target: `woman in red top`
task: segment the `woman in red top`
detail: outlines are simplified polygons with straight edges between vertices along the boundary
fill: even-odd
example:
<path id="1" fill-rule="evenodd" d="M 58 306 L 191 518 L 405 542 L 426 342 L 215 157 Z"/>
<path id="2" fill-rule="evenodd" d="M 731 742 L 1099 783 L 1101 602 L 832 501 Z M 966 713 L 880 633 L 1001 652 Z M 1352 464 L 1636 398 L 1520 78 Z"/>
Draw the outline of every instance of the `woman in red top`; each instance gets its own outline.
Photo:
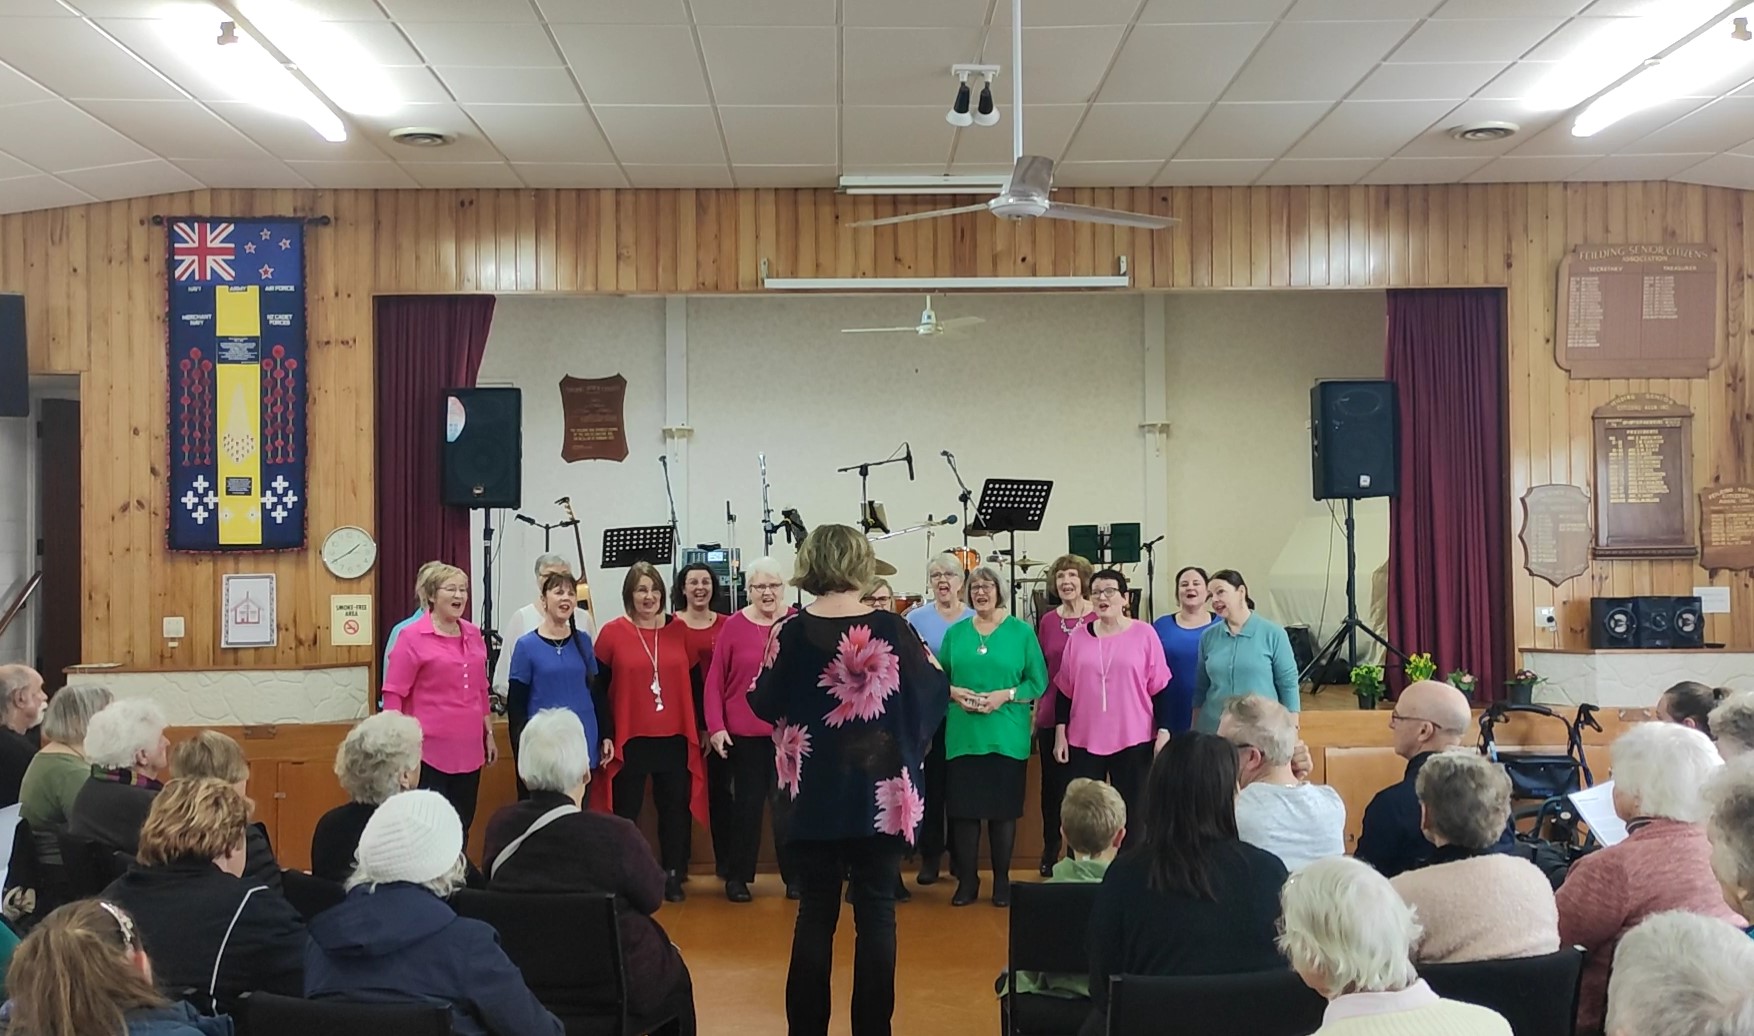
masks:
<path id="1" fill-rule="evenodd" d="M 607 715 L 599 715 L 600 736 L 614 743 L 614 758 L 604 763 L 614 813 L 637 823 L 649 775 L 658 816 L 660 862 L 667 873 L 665 899 L 677 903 L 684 898 L 682 884 L 690 854 L 691 817 L 706 823 L 703 765 L 690 681 L 695 662 L 684 624 L 664 615 L 664 579 L 653 565 L 641 561 L 630 569 L 622 587 L 626 616 L 604 624 L 595 643 L 599 685 L 609 704 Z"/>
<path id="2" fill-rule="evenodd" d="M 704 694 L 707 674 L 719 635 L 728 617 L 713 609 L 721 591 L 717 574 L 706 564 L 697 562 L 685 566 L 677 573 L 672 595 L 672 607 L 689 643 L 692 687 L 696 722 L 700 724 L 699 739 L 703 745 L 707 740 Z M 725 880 L 733 850 L 729 826 L 732 810 L 732 773 L 726 761 L 713 752 L 706 752 L 705 772 L 709 828 L 716 873 Z"/>

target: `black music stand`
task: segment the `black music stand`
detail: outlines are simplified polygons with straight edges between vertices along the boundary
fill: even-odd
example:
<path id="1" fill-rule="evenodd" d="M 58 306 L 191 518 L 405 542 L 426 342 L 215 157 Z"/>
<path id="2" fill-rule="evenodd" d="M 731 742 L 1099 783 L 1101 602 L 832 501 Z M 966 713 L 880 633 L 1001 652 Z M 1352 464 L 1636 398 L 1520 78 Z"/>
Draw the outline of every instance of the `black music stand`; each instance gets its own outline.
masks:
<path id="1" fill-rule="evenodd" d="M 990 533 L 1009 533 L 1010 596 L 1009 607 L 1015 614 L 1016 596 L 1016 533 L 1020 531 L 1040 531 L 1053 481 L 1026 479 L 986 479 L 975 512 L 975 523 Z"/>
<path id="2" fill-rule="evenodd" d="M 672 564 L 674 559 L 674 529 L 667 525 L 605 529 L 603 536 L 603 569 L 628 568 L 641 561 L 660 566 Z"/>

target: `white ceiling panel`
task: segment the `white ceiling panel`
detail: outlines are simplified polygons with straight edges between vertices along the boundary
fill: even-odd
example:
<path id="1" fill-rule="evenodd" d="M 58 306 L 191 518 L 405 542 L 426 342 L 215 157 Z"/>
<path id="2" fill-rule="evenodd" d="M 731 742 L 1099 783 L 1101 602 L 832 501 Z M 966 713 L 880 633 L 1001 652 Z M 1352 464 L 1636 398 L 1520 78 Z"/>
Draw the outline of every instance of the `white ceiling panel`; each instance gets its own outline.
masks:
<path id="1" fill-rule="evenodd" d="M 832 103 L 837 72 L 837 30 L 831 27 L 711 27 L 698 30 L 715 103 L 722 105 L 807 105 Z"/>
<path id="2" fill-rule="evenodd" d="M 733 163 L 751 165 L 834 165 L 837 158 L 837 109 L 831 106 L 809 107 L 755 107 L 721 106 L 719 112 L 730 159 Z"/>
<path id="3" fill-rule="evenodd" d="M 1705 154 L 1674 154 L 1670 155 L 1616 155 L 1598 159 L 1572 175 L 1571 180 L 1626 181 L 1671 179 L 1712 156 Z"/>
<path id="4" fill-rule="evenodd" d="M 1274 104 L 1217 104 L 1174 156 L 1180 159 L 1225 160 L 1278 158 L 1320 119 L 1330 106 L 1323 102 Z"/>
<path id="5" fill-rule="evenodd" d="M 551 42 L 543 26 L 533 23 L 492 24 L 447 22 L 405 22 L 400 25 L 427 64 L 438 66 L 558 67 L 565 64 Z"/>
<path id="6" fill-rule="evenodd" d="M 490 144 L 503 156 L 514 163 L 612 163 L 614 156 L 588 108 L 581 106 L 468 105 L 464 110 L 486 136 Z M 434 152 L 448 158 L 451 148 Z"/>
<path id="7" fill-rule="evenodd" d="M 1209 109 L 1203 104 L 1098 104 L 1093 106 L 1065 154 L 1068 161 L 1154 160 L 1161 163 L 1176 153 Z"/>
<path id="8" fill-rule="evenodd" d="M 17 212 L 79 204 L 95 200 L 92 196 L 62 181 L 46 175 L 0 180 L 0 212 Z"/>
<path id="9" fill-rule="evenodd" d="M 564 68 L 511 68 L 441 67 L 434 70 L 460 103 L 509 104 L 570 104 L 580 102 L 578 90 Z"/>
<path id="10" fill-rule="evenodd" d="M 1380 164 L 1359 182 L 1368 184 L 1437 184 L 1458 182 L 1491 159 L 1485 155 L 1480 157 L 1392 158 Z"/>
<path id="11" fill-rule="evenodd" d="M 377 22 L 389 24 L 384 13 L 374 0 L 295 0 L 298 10 L 317 20 L 343 22 Z M 238 7 L 246 16 L 263 7 L 288 6 L 290 0 L 242 0 Z M 139 0 L 104 0 L 109 3 L 139 7 Z M 73 0 L 82 10 L 92 6 L 92 0 Z"/>
<path id="12" fill-rule="evenodd" d="M 0 150 L 0 181 L 32 176 L 41 175 L 42 170 L 8 155 Z"/>
<path id="13" fill-rule="evenodd" d="M 529 0 L 381 0 L 391 17 L 399 22 L 408 21 L 514 22 L 538 20 L 535 8 Z"/>
<path id="14" fill-rule="evenodd" d="M 1754 97 L 1731 96 L 1701 107 L 1669 124 L 1660 127 L 1619 150 L 1632 155 L 1700 152 L 1711 153 L 1734 150 L 1754 139 Z"/>
<path id="15" fill-rule="evenodd" d="M 1168 163 L 1155 180 L 1156 185 L 1232 186 L 1250 184 L 1273 164 L 1267 161 L 1229 161 L 1175 160 Z"/>
<path id="16" fill-rule="evenodd" d="M 1591 164 L 1596 159 L 1585 156 L 1522 156 L 1510 155 L 1497 158 L 1470 174 L 1465 181 L 1473 183 L 1494 182 L 1550 182 L 1564 180 Z"/>
<path id="17" fill-rule="evenodd" d="M 313 186 L 286 163 L 273 160 L 242 160 L 197 159 L 177 161 L 176 165 L 209 187 L 218 188 L 234 187 L 303 188 Z"/>
<path id="18" fill-rule="evenodd" d="M 50 100 L 56 96 L 53 92 L 41 86 L 22 74 L 0 63 L 0 105 L 5 105 L 40 100 Z"/>
<path id="19" fill-rule="evenodd" d="M 1267 22 L 1235 22 L 1191 25 L 1140 25 L 1128 36 L 1113 67 L 1101 88 L 1101 102 L 1209 102 L 1217 99 L 1273 25 Z"/>
<path id="20" fill-rule="evenodd" d="M 732 171 L 737 187 L 801 188 L 825 188 L 837 186 L 838 178 L 838 167 L 832 164 L 823 166 L 801 165 L 734 165 Z"/>
<path id="21" fill-rule="evenodd" d="M 74 99 L 95 98 L 177 99 L 182 95 L 152 69 L 140 63 L 82 20 L 67 18 L 0 18 L 0 60 L 61 96 Z"/>
<path id="22" fill-rule="evenodd" d="M 170 193 L 200 189 L 203 185 L 180 168 L 162 159 L 60 172 L 58 178 L 102 200 L 124 199 L 145 194 Z"/>
<path id="23" fill-rule="evenodd" d="M 1113 25 L 1128 25 L 1139 6 L 1139 0 L 1024 0 L 1024 20 L 1026 27 Z M 1009 0 L 998 0 L 993 11 L 992 25 L 1004 27 L 1008 46 L 1008 33 L 1012 20 Z"/>
<path id="24" fill-rule="evenodd" d="M 1393 54 L 1394 61 L 1401 62 L 1516 61 L 1562 25 L 1564 20 L 1555 18 L 1499 18 L 1455 21 L 1429 21 L 1420 26 Z"/>
<path id="25" fill-rule="evenodd" d="M 389 161 L 294 161 L 289 163 L 295 172 L 315 187 L 326 189 L 349 189 L 412 188 L 419 185 L 403 168 Z"/>
<path id="26" fill-rule="evenodd" d="M 73 17 L 72 13 L 55 0 L 11 0 L 6 11 L 9 16 L 30 17 Z"/>
<path id="27" fill-rule="evenodd" d="M 1056 158 L 1065 152 L 1080 119 L 1085 117 L 1086 107 L 1081 105 L 1027 105 L 1025 112 L 1024 143 L 1026 152 Z M 1008 121 L 1004 118 L 994 127 L 970 127 L 962 130 L 957 141 L 956 161 L 1002 164 L 1009 167 L 1013 162 L 1012 130 Z M 1156 156 L 1160 162 L 1167 152 Z"/>
<path id="28" fill-rule="evenodd" d="M 1458 102 L 1470 97 L 1504 71 L 1508 65 L 1501 62 L 1458 62 L 1454 63 L 1384 63 L 1373 70 L 1350 96 L 1350 100 L 1423 100 L 1444 99 Z"/>
<path id="29" fill-rule="evenodd" d="M 360 117 L 356 122 L 380 153 L 370 158 L 386 157 L 399 162 L 441 161 L 466 163 L 500 161 L 503 157 L 472 120 L 465 109 L 453 104 L 410 105 L 391 116 Z M 389 132 L 402 126 L 437 130 L 453 135 L 454 142 L 442 148 L 425 148 L 396 143 L 389 139 Z M 339 160 L 351 156 L 318 154 L 317 160 Z"/>
<path id="30" fill-rule="evenodd" d="M 533 188 L 622 188 L 630 186 L 620 168 L 612 164 L 546 163 L 513 163 L 513 168 L 525 184 Z"/>
<path id="31" fill-rule="evenodd" d="M 1356 183 L 1380 163 L 1375 159 L 1288 159 L 1278 160 L 1254 182 L 1264 185 L 1344 185 Z"/>
<path id="32" fill-rule="evenodd" d="M 1545 79 L 1559 68 L 1559 62 L 1522 61 L 1513 64 L 1474 94 L 1473 100 L 1507 100 L 1519 103 L 1519 111 L 1528 110 L 1520 106 L 1521 100 L 1532 93 Z"/>
<path id="33" fill-rule="evenodd" d="M 708 103 L 707 83 L 696 55 L 692 30 L 684 26 L 555 26 L 553 32 L 587 96 L 593 104 L 691 105 Z"/>
<path id="34" fill-rule="evenodd" d="M 1618 17 L 1597 17 L 1592 14 L 1570 20 L 1543 40 L 1526 54 L 1526 60 L 1559 62 L 1580 56 L 1586 51 L 1612 41 L 1626 33 L 1636 33 L 1639 29 L 1638 22 Z M 1653 41 L 1653 48 L 1663 45 Z"/>
<path id="35" fill-rule="evenodd" d="M 1100 161 L 1096 162 L 1068 162 L 1055 166 L 1054 183 L 1057 188 L 1150 186 L 1163 165 L 1162 161 Z"/>
<path id="36" fill-rule="evenodd" d="M 1433 101 L 1345 101 L 1327 114 L 1287 155 L 1294 158 L 1387 158 L 1454 109 L 1453 101 Z"/>
<path id="37" fill-rule="evenodd" d="M 683 0 L 535 0 L 544 19 L 551 23 L 620 24 L 689 24 L 688 9 Z M 698 10 L 705 7 L 722 6 L 725 0 L 694 0 L 693 6 Z"/>
<path id="38" fill-rule="evenodd" d="M 1533 17 L 1570 18 L 1590 6 L 1590 0 L 1446 0 L 1435 12 L 1434 17 L 1444 19 L 1477 19 Z"/>
<path id="39" fill-rule="evenodd" d="M 150 151 L 166 158 L 226 158 L 249 159 L 269 157 L 268 153 L 207 107 L 192 101 L 93 100 L 79 104 L 87 113 L 110 126 L 126 125 L 132 138 Z M 309 127 L 299 124 L 313 139 L 322 142 Z"/>
<path id="40" fill-rule="evenodd" d="M 599 106 L 594 109 L 616 155 L 625 163 L 660 165 L 678 165 L 724 163 L 725 157 L 712 107 L 705 106 Z"/>
<path id="41" fill-rule="evenodd" d="M 949 158 L 955 130 L 943 121 L 944 107 L 874 107 L 843 107 L 842 143 L 842 162 L 848 166 L 881 165 L 887 168 L 899 165 L 937 165 L 940 171 Z M 1010 135 L 1003 121 L 994 130 Z"/>
<path id="42" fill-rule="evenodd" d="M 1676 179 L 1691 183 L 1745 189 L 1754 189 L 1754 156 L 1730 153 L 1713 156 L 1677 175 Z M 0 184 L 0 204 L 3 204 L 4 184 Z"/>
<path id="43" fill-rule="evenodd" d="M 337 45 L 350 46 L 356 54 L 380 66 L 422 65 L 421 57 L 404 34 L 402 26 L 385 20 L 334 22 L 323 24 L 321 33 L 312 33 L 310 46 L 319 47 Z M 303 40 L 281 40 L 270 33 L 270 39 L 288 49 L 287 56 L 295 62 L 306 60 L 304 51 L 296 47 Z M 259 0 L 272 6 L 285 0 Z"/>
<path id="44" fill-rule="evenodd" d="M 1396 156 L 1403 158 L 1473 157 L 1484 159 L 1510 151 L 1559 121 L 1560 116 L 1555 113 L 1531 113 L 1508 108 L 1503 103 L 1476 101 L 1463 103 L 1402 149 Z M 1448 132 L 1453 127 L 1489 120 L 1509 120 L 1522 127 L 1519 133 L 1503 140 L 1487 142 L 1467 142 L 1454 139 Z"/>
<path id="45" fill-rule="evenodd" d="M 401 167 L 419 186 L 426 188 L 515 188 L 524 186 L 509 165 L 504 163 L 428 162 Z"/>
<path id="46" fill-rule="evenodd" d="M 356 122 L 351 123 L 348 141 L 337 143 L 327 142 L 301 120 L 242 102 L 210 102 L 204 106 L 237 129 L 270 155 L 286 160 L 345 161 L 384 160 L 384 150 L 392 146 L 381 132 Z"/>
<path id="47" fill-rule="evenodd" d="M 861 26 L 901 27 L 906 26 L 937 27 L 979 27 L 985 24 L 990 0 L 842 0 L 842 23 L 848 27 Z"/>
<path id="48" fill-rule="evenodd" d="M 1231 0 L 1216 4 L 1208 0 L 1148 0 L 1139 20 L 1140 24 L 1193 23 L 1236 21 L 1275 21 L 1282 17 L 1295 0 Z M 1030 14 L 1026 9 L 1026 22 Z"/>
<path id="49" fill-rule="evenodd" d="M 0 146 L 13 156 L 51 173 L 60 171 L 150 159 L 154 156 L 113 129 L 64 101 L 47 101 L 22 104 L 0 108 Z"/>
<path id="50" fill-rule="evenodd" d="M 636 186 L 658 188 L 731 188 L 734 184 L 728 167 L 721 165 L 627 165 L 628 177 Z"/>
<path id="51" fill-rule="evenodd" d="M 836 25 L 837 0 L 692 0 L 690 7 L 697 25 L 782 25 L 789 26 Z M 644 7 L 650 0 L 624 0 Z"/>
<path id="52" fill-rule="evenodd" d="M 1026 24 L 1024 39 L 1024 100 L 1026 104 L 1088 103 L 1093 99 L 1115 54 L 1125 30 L 1124 26 L 1093 26 L 1073 28 L 1031 29 Z M 1010 34 L 1006 32 L 989 35 L 983 61 L 1004 66 L 1010 63 Z M 1012 86 L 1004 83 L 1003 97 L 1010 98 Z"/>
<path id="53" fill-rule="evenodd" d="M 983 32 L 978 29 L 854 28 L 849 18 L 849 27 L 843 30 L 842 104 L 863 106 L 938 105 L 947 110 L 955 94 L 956 82 L 949 74 L 951 64 L 970 62 L 979 49 Z M 1003 86 L 1003 96 L 1010 97 L 1009 84 Z"/>
<path id="54" fill-rule="evenodd" d="M 1540 133 L 1525 133 L 1526 138 L 1511 153 L 1523 156 L 1604 155 L 1626 150 L 1657 129 L 1684 117 L 1699 108 L 1702 101 L 1690 98 L 1678 98 L 1635 113 L 1589 137 L 1572 136 L 1571 127 L 1576 118 L 1571 112 L 1564 113 Z M 1685 151 L 1694 149 L 1677 146 L 1670 151 Z"/>
<path id="55" fill-rule="evenodd" d="M 1334 21 L 1388 19 L 1417 19 L 1429 16 L 1443 0 L 1297 0 L 1286 17 L 1295 21 Z"/>
<path id="56" fill-rule="evenodd" d="M 1226 101 L 1283 101 L 1338 100 L 1367 75 L 1414 25 L 1412 21 L 1378 21 L 1370 22 L 1285 22 L 1275 28 L 1224 96 Z"/>

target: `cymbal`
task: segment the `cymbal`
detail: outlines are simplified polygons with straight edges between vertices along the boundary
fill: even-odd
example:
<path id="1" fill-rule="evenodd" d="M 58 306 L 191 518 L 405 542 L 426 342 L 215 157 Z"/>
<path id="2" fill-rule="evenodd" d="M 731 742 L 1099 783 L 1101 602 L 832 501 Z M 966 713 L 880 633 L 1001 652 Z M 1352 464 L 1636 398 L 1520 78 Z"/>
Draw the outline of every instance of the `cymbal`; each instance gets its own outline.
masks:
<path id="1" fill-rule="evenodd" d="M 884 576 L 889 576 L 896 575 L 898 571 L 895 566 L 887 562 L 880 558 L 876 559 L 876 566 L 875 571 L 877 575 Z"/>
<path id="2" fill-rule="evenodd" d="M 974 537 L 990 538 L 996 535 L 993 531 L 980 526 L 971 524 L 967 529 L 967 536 Z"/>
<path id="3" fill-rule="evenodd" d="M 1032 558 L 1027 555 L 1016 563 L 1023 572 L 1028 572 L 1031 568 L 1041 566 L 1045 563 Z"/>

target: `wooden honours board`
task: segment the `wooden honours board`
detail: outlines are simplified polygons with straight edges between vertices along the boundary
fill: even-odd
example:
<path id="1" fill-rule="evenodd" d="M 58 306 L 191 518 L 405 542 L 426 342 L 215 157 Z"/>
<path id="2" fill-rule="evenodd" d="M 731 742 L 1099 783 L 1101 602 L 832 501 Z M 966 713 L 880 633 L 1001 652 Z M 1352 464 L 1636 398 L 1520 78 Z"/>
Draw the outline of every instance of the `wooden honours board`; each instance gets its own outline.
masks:
<path id="1" fill-rule="evenodd" d="M 1668 397 L 1647 392 L 1618 396 L 1593 413 L 1595 465 L 1595 556 L 1609 558 L 1689 558 L 1695 556 L 1691 459 L 1691 411 Z"/>
<path id="2" fill-rule="evenodd" d="M 1709 571 L 1754 569 L 1754 485 L 1733 485 L 1714 488 L 1700 493 L 1700 529 L 1701 565 Z"/>
<path id="3" fill-rule="evenodd" d="M 1590 543 L 1590 501 L 1587 492 L 1575 486 L 1562 484 L 1547 484 L 1531 487 L 1523 496 L 1524 523 L 1519 535 L 1524 547 L 1526 570 L 1556 587 L 1588 570 Z"/>
<path id="4" fill-rule="evenodd" d="M 1705 245 L 1578 246 L 1560 263 L 1558 316 L 1555 343 L 1556 362 L 1575 379 L 1606 378 L 1703 378 L 1718 363 L 1724 316 L 1721 274 L 1715 250 Z"/>

